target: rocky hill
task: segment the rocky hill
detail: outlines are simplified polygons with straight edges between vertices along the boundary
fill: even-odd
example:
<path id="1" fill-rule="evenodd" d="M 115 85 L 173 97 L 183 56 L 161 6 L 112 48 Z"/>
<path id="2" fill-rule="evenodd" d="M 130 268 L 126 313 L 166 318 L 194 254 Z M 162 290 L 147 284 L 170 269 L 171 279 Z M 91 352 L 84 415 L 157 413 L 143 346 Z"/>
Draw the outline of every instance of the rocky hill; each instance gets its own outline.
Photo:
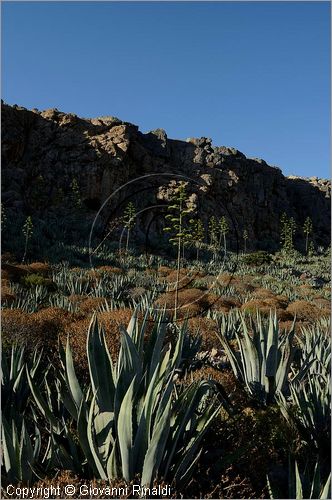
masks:
<path id="1" fill-rule="evenodd" d="M 135 198 L 135 204 L 142 210 L 141 221 L 142 230 L 149 228 L 158 233 L 163 223 L 153 208 L 147 209 L 148 205 L 162 205 L 167 201 L 173 181 L 186 177 L 192 201 L 203 218 L 207 219 L 213 214 L 218 216 L 227 213 L 234 226 L 231 237 L 234 245 L 236 231 L 240 239 L 244 228 L 248 230 L 250 248 L 277 248 L 280 237 L 279 221 L 282 211 L 294 217 L 300 228 L 308 215 L 312 218 L 317 245 L 328 245 L 330 240 L 330 181 L 315 178 L 285 177 L 279 168 L 269 166 L 264 160 L 248 158 L 237 150 L 226 146 L 214 147 L 209 138 L 189 139 L 185 141 L 169 139 L 164 130 L 158 129 L 143 135 L 136 126 L 113 117 L 86 119 L 54 109 L 40 111 L 2 104 L 2 203 L 12 218 L 17 214 L 31 214 L 42 219 L 44 213 L 66 202 L 74 178 L 77 182 L 82 201 L 91 220 L 102 205 L 113 194 L 101 214 L 104 222 L 129 199 Z M 131 182 L 141 176 L 141 180 Z"/>

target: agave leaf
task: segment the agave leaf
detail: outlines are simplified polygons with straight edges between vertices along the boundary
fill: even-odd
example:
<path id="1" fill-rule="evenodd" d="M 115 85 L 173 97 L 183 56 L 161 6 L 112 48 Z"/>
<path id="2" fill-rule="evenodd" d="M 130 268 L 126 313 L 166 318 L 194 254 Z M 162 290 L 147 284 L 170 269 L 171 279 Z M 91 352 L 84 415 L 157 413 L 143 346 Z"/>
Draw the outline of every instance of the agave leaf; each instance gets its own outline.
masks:
<path id="1" fill-rule="evenodd" d="M 122 474 L 125 480 L 130 481 L 133 477 L 133 469 L 132 464 L 133 458 L 132 454 L 133 442 L 133 410 L 135 377 L 134 377 L 124 397 L 120 408 L 118 421 L 117 424 L 118 428 L 117 432 L 122 466 Z"/>
<path id="2" fill-rule="evenodd" d="M 47 403 L 46 403 L 39 390 L 31 378 L 27 368 L 26 372 L 28 381 L 32 394 L 37 405 L 40 411 L 43 415 L 49 422 L 54 429 L 57 430 L 59 429 L 59 423 L 55 416 L 54 416 Z"/>
<path id="3" fill-rule="evenodd" d="M 301 478 L 299 472 L 297 462 L 295 462 L 295 479 L 296 497 L 294 498 L 299 499 L 303 499 L 303 494 Z"/>
<path id="4" fill-rule="evenodd" d="M 331 474 L 330 474 L 324 486 L 319 498 L 322 499 L 326 500 L 331 498 Z M 312 498 L 314 498 L 313 496 Z"/>
<path id="5" fill-rule="evenodd" d="M 31 442 L 30 437 L 27 432 L 24 420 L 22 422 L 21 437 L 19 451 L 19 457 L 20 479 L 23 481 L 31 481 L 32 475 L 31 464 L 33 460 L 33 450 Z"/>
<path id="6" fill-rule="evenodd" d="M 134 442 L 133 453 L 133 469 L 138 471 L 142 470 L 144 459 L 150 438 L 152 417 L 153 413 L 153 408 L 158 400 L 158 394 L 162 385 L 162 380 L 157 380 L 159 372 L 159 366 L 156 366 L 154 374 L 147 388 L 147 390 L 142 411 L 140 417 Z"/>
<path id="7" fill-rule="evenodd" d="M 115 479 L 119 477 L 120 472 L 120 468 L 118 463 L 117 454 L 117 442 L 115 439 L 114 444 L 111 453 L 109 456 L 107 463 L 107 475 L 109 479 Z"/>
<path id="8" fill-rule="evenodd" d="M 85 402 L 83 400 L 79 409 L 78 414 L 77 426 L 79 442 L 89 465 L 93 468 L 94 474 L 98 476 L 99 472 L 95 462 L 94 455 L 92 451 L 88 437 L 88 419 L 89 413 Z"/>
<path id="9" fill-rule="evenodd" d="M 270 311 L 270 317 L 268 333 L 267 340 L 267 350 L 266 367 L 266 371 L 265 373 L 266 377 L 276 377 L 277 369 L 277 363 L 278 341 L 278 327 L 277 323 L 276 312 L 273 317 Z"/>
<path id="10" fill-rule="evenodd" d="M 156 368 L 160 363 L 161 353 L 163 346 L 166 330 L 166 326 L 165 324 L 161 322 L 161 318 L 159 318 L 158 327 L 158 334 L 150 360 L 150 362 L 148 380 L 146 381 L 150 382 L 153 377 L 156 370 Z"/>
<path id="11" fill-rule="evenodd" d="M 18 472 L 16 452 L 14 446 L 9 426 L 3 414 L 2 417 L 2 430 L 3 452 L 5 468 L 8 476 L 8 478 L 11 482 L 15 482 L 19 479 L 18 476 Z"/>
<path id="12" fill-rule="evenodd" d="M 69 336 L 67 337 L 66 354 L 66 376 L 71 395 L 75 403 L 76 408 L 78 410 L 80 406 L 83 399 L 83 394 L 75 372 L 69 340 Z"/>
<path id="13" fill-rule="evenodd" d="M 99 326 L 95 315 L 95 313 L 90 322 L 87 340 L 87 351 L 90 376 L 93 391 L 97 396 L 98 405 L 101 411 L 114 411 L 114 395 L 115 389 L 113 377 L 113 370 L 111 358 L 107 347 L 105 341 L 103 330 Z"/>
<path id="14" fill-rule="evenodd" d="M 170 429 L 170 419 L 171 399 L 170 397 L 159 420 L 154 427 L 152 436 L 144 461 L 141 479 L 141 484 L 144 486 L 150 486 L 153 482 L 153 481 L 157 476 L 158 471 L 163 455 Z"/>
<path id="15" fill-rule="evenodd" d="M 311 486 L 310 497 L 311 499 L 315 498 L 319 498 L 320 490 L 320 474 L 318 460 L 315 465 L 315 466 L 312 483 Z"/>
<path id="16" fill-rule="evenodd" d="M 112 434 L 112 427 L 114 423 L 114 412 L 101 412 L 96 415 L 94 420 L 95 436 L 96 443 L 98 448 L 98 453 L 102 461 L 106 464 L 108 458 L 111 445 L 114 446 L 114 440 Z"/>
<path id="17" fill-rule="evenodd" d="M 67 378 L 66 380 L 65 376 L 61 373 L 58 374 L 58 378 L 60 385 L 60 386 L 59 390 L 62 403 L 76 421 L 78 420 L 78 412 L 79 408 L 76 407 L 76 405 L 69 388 Z"/>
<path id="18" fill-rule="evenodd" d="M 94 414 L 96 403 L 96 393 L 95 393 L 92 400 L 89 413 L 87 429 L 87 437 L 89 445 L 90 450 L 94 460 L 95 465 L 98 471 L 100 479 L 107 479 L 107 476 L 104 470 L 95 441 L 95 431 L 93 423 L 94 419 Z"/>

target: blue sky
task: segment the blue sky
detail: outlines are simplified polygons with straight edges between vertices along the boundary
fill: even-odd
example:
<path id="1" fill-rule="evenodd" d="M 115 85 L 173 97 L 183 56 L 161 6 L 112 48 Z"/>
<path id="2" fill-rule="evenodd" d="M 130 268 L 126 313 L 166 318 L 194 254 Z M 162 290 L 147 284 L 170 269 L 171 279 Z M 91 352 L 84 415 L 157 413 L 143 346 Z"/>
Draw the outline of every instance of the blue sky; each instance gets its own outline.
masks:
<path id="1" fill-rule="evenodd" d="M 112 115 L 139 125 L 141 132 L 163 127 L 170 138 L 211 137 L 214 144 L 235 147 L 250 157 L 259 157 L 281 168 L 286 175 L 293 174 L 308 176 L 330 177 L 330 4 L 326 2 L 158 2 L 108 3 L 78 2 L 2 2 L 2 97 L 6 103 L 41 109 L 54 107 L 86 117 Z"/>

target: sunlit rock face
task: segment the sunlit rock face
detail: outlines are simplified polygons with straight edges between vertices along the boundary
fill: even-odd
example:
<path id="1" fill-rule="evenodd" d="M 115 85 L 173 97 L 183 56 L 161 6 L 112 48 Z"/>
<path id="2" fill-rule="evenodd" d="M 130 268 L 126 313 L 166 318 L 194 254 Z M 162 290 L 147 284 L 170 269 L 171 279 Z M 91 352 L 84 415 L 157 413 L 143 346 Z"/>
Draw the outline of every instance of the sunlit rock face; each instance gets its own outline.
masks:
<path id="1" fill-rule="evenodd" d="M 42 219 L 44 211 L 55 210 L 59 203 L 66 204 L 73 179 L 77 180 L 82 200 L 92 221 L 101 206 L 106 203 L 100 216 L 106 222 L 111 215 L 129 199 L 133 199 L 138 209 L 142 210 L 150 205 L 167 203 L 178 181 L 182 179 L 186 182 L 191 206 L 204 221 L 213 216 L 227 215 L 231 221 L 232 230 L 230 236 L 231 245 L 236 246 L 236 238 L 240 239 L 244 229 L 248 232 L 251 248 L 277 249 L 280 238 L 280 216 L 283 211 L 294 218 L 300 228 L 307 216 L 311 217 L 314 226 L 316 245 L 328 245 L 330 240 L 330 181 L 316 178 L 285 177 L 280 169 L 268 165 L 264 160 L 247 158 L 236 149 L 223 146 L 215 148 L 209 138 L 190 138 L 185 141 L 170 139 L 162 128 L 145 134 L 141 133 L 137 126 L 110 116 L 91 119 L 80 118 L 76 115 L 63 113 L 55 109 L 40 111 L 2 104 L 2 201 L 7 210 L 13 215 L 18 212 L 34 214 Z M 149 226 L 149 231 L 157 233 L 162 231 L 162 216 L 153 217 L 150 210 L 144 210 L 140 218 L 142 232 Z"/>

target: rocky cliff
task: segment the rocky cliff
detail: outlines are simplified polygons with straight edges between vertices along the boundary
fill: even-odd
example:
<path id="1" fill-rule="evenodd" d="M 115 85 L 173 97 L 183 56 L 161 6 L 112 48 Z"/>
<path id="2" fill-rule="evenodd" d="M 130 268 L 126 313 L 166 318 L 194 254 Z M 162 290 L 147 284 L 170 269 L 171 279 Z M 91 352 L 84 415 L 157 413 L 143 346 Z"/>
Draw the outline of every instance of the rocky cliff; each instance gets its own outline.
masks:
<path id="1" fill-rule="evenodd" d="M 214 147 L 209 138 L 191 139 L 184 141 L 169 139 L 164 130 L 159 129 L 143 135 L 135 125 L 110 117 L 85 119 L 53 109 L 41 111 L 2 104 L 2 201 L 6 210 L 13 216 L 17 213 L 32 214 L 42 217 L 44 212 L 66 202 L 73 179 L 76 179 L 82 201 L 91 220 L 106 200 L 111 197 L 100 214 L 104 222 L 130 199 L 134 199 L 138 209 L 143 210 L 140 218 L 143 231 L 149 228 L 156 232 L 162 225 L 159 208 L 150 208 L 155 205 L 162 206 L 169 196 L 172 181 L 186 178 L 193 203 L 202 217 L 207 219 L 213 214 L 219 216 L 226 214 L 232 221 L 233 230 L 231 237 L 234 245 L 236 239 L 235 232 L 240 239 L 244 228 L 248 230 L 250 248 L 277 248 L 280 237 L 279 217 L 283 211 L 293 217 L 301 228 L 306 217 L 310 216 L 313 222 L 316 244 L 330 244 L 330 181 L 313 178 L 285 177 L 279 169 L 268 165 L 264 160 L 248 158 L 238 150 L 224 146 Z"/>

